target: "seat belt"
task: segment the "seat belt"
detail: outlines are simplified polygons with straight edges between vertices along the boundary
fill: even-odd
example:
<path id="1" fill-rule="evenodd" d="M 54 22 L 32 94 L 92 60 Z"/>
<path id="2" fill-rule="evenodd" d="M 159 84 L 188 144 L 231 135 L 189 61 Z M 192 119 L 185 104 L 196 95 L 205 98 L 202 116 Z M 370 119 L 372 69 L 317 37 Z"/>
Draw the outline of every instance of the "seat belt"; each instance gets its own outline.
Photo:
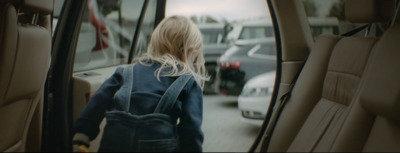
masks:
<path id="1" fill-rule="evenodd" d="M 289 85 L 286 92 L 280 97 L 279 101 L 275 104 L 271 117 L 264 134 L 265 138 L 261 144 L 269 144 L 269 141 L 271 137 L 273 129 L 274 128 L 278 118 L 285 105 L 289 99 L 291 95 L 292 90 L 306 62 L 305 60 L 304 62 L 297 72 L 293 79 Z M 267 146 L 269 145 L 262 145 L 261 150 L 261 152 L 266 152 L 268 147 Z"/>
<path id="2" fill-rule="evenodd" d="M 342 36 L 351 36 L 361 31 L 366 28 L 371 26 L 371 24 L 366 24 L 364 25 L 359 27 L 343 34 L 340 35 Z"/>

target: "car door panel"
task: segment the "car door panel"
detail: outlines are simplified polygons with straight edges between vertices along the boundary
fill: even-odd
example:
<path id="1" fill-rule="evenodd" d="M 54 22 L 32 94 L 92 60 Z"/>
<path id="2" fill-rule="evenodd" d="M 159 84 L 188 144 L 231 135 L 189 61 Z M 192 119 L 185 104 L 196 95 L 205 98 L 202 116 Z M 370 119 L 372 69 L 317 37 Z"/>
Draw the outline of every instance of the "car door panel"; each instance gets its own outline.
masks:
<path id="1" fill-rule="evenodd" d="M 84 71 L 78 73 L 74 73 L 73 77 L 72 78 L 74 83 L 73 100 L 73 122 L 74 124 L 81 113 L 84 109 L 90 98 L 93 93 L 97 91 L 97 89 L 101 86 L 103 82 L 111 76 L 115 71 L 117 67 L 123 67 L 128 65 L 124 64 L 123 65 L 113 66 L 105 68 L 96 69 L 92 70 Z M 105 120 L 104 119 L 100 125 L 100 132 L 98 136 L 92 141 L 91 141 L 89 150 L 92 151 L 97 151 L 101 138 L 101 134 L 103 130 L 105 124 Z"/>

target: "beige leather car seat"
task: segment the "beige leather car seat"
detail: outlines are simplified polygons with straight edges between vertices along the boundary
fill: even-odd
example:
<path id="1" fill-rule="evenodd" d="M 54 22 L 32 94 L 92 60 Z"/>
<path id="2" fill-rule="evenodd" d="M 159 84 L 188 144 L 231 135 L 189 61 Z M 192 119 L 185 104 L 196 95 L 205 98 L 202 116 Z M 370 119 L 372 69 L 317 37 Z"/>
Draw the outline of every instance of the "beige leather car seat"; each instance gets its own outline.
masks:
<path id="1" fill-rule="evenodd" d="M 400 38 L 400 25 L 395 25 L 387 30 L 374 48 L 372 57 L 366 70 L 366 73 L 362 85 L 359 98 L 351 111 L 335 141 L 334 145 L 330 151 L 335 152 L 351 151 L 356 152 L 400 152 L 400 73 L 399 69 L 400 65 L 400 45 L 398 41 Z"/>
<path id="2" fill-rule="evenodd" d="M 32 135 L 32 141 L 36 141 L 37 145 L 40 145 L 41 125 L 41 116 L 44 86 L 50 63 L 51 43 L 51 24 L 50 19 L 53 8 L 53 1 L 49 0 L 2 0 L 0 3 L 0 80 L 0 116 L 1 120 L 0 129 L 0 152 L 30 151 L 40 151 L 38 150 L 26 150 L 25 148 L 28 135 L 28 130 L 31 124 L 32 119 L 35 113 L 35 121 L 36 129 L 29 130 L 36 133 Z"/>
<path id="3" fill-rule="evenodd" d="M 362 151 L 365 152 L 377 152 L 381 151 L 388 152 L 400 152 L 400 76 L 400 60 L 398 59 L 400 56 L 400 45 L 398 41 L 400 40 L 400 24 L 388 29 L 384 34 L 376 48 L 377 52 L 371 62 L 372 62 L 370 69 L 367 73 L 367 80 L 361 92 L 360 101 L 361 106 L 372 116 L 368 116 L 374 121 L 368 134 L 367 139 Z"/>
<path id="4" fill-rule="evenodd" d="M 329 35 L 323 35 L 318 38 L 303 69 L 293 90 L 291 98 L 287 103 L 276 125 L 268 147 L 268 152 L 325 152 L 335 150 L 347 151 L 350 149 L 337 145 L 345 140 L 338 141 L 338 134 L 346 130 L 342 128 L 351 117 L 358 102 L 362 88 L 365 75 L 365 70 L 371 59 L 371 53 L 375 51 L 375 46 L 379 39 L 374 37 L 344 37 Z M 346 3 L 346 15 L 349 21 L 356 23 L 369 23 L 385 21 L 389 21 L 394 14 L 394 1 L 390 0 L 381 1 L 375 0 L 348 0 Z M 346 141 L 350 145 L 353 145 L 354 151 L 361 151 L 365 141 L 360 140 L 352 142 Z M 327 58 L 331 58 L 328 60 L 321 60 Z M 316 79 L 311 81 L 310 77 Z M 361 9 L 359 4 L 363 4 Z M 344 134 L 341 138 L 345 139 Z M 367 131 L 368 128 L 362 128 Z M 327 65 L 327 68 L 322 67 Z"/>

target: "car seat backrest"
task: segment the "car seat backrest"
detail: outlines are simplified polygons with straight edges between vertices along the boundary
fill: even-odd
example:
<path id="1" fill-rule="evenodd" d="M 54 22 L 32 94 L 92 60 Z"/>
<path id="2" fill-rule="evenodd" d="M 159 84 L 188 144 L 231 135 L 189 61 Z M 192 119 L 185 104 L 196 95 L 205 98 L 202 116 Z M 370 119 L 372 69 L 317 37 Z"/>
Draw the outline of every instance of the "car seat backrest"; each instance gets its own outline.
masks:
<path id="1" fill-rule="evenodd" d="M 318 37 L 308 59 L 293 89 L 291 97 L 282 111 L 271 138 L 268 148 L 268 152 L 275 152 L 292 151 L 297 152 L 302 151 L 306 152 L 315 151 L 330 151 L 336 142 L 336 137 L 341 130 L 344 123 L 347 119 L 360 95 L 361 86 L 361 80 L 364 74 L 364 70 L 370 59 L 370 54 L 379 38 L 349 37 L 329 36 L 332 42 L 331 44 L 323 44 L 321 40 L 328 38 L 328 35 Z M 388 21 L 394 15 L 394 1 L 390 0 L 385 1 L 371 0 L 348 0 L 345 5 L 346 7 L 346 14 L 349 18 L 349 22 L 360 23 L 367 23 L 383 21 Z M 347 11 L 350 10 L 362 10 L 359 4 L 370 6 L 364 11 Z M 316 71 L 320 65 L 326 66 L 325 70 L 320 68 L 320 71 Z M 391 6 L 384 9 L 380 6 Z M 321 60 L 326 58 L 327 55 L 329 60 Z M 320 76 L 312 80 L 309 79 Z M 360 146 L 364 143 L 360 141 Z M 320 61 L 314 60 L 320 58 Z"/>
<path id="2" fill-rule="evenodd" d="M 268 152 L 282 152 L 286 151 L 309 114 L 322 95 L 322 89 L 324 80 L 328 65 L 328 62 L 333 49 L 337 42 L 343 37 L 331 35 L 322 35 L 317 38 L 315 43 L 305 64 L 301 73 L 298 78 L 297 82 L 292 91 L 291 97 L 287 102 L 277 122 L 268 147 Z"/>
<path id="3" fill-rule="evenodd" d="M 333 144 L 334 139 L 341 127 L 350 109 L 354 102 L 354 99 L 358 94 L 357 90 L 366 64 L 370 53 L 377 39 L 373 38 L 364 38 L 346 37 L 339 41 L 332 52 L 322 91 L 322 96 L 315 106 L 292 143 L 288 151 L 303 151 L 307 152 L 312 151 L 327 151 Z"/>
<path id="4" fill-rule="evenodd" d="M 387 152 L 400 152 L 400 68 L 400 45 L 398 41 L 400 40 L 400 25 L 396 25 L 386 31 L 376 48 L 377 50 L 377 54 L 374 58 L 370 70 L 367 75 L 367 81 L 361 93 L 360 101 L 361 105 L 366 111 L 374 116 L 375 120 L 369 133 L 367 141 L 363 148 L 362 152 L 378 152 L 382 151 Z"/>
<path id="5" fill-rule="evenodd" d="M 400 40 L 400 25 L 396 25 L 388 29 L 376 45 L 374 49 L 374 54 L 371 59 L 367 68 L 359 99 L 344 124 L 341 131 L 338 135 L 336 142 L 331 151 L 334 152 L 353 151 L 360 152 L 400 152 L 400 76 L 400 70 L 399 72 L 400 62 L 398 59 L 400 56 L 400 45 L 397 40 Z"/>
<path id="6" fill-rule="evenodd" d="M 33 124 L 38 126 L 31 131 L 35 132 L 37 137 L 31 139 L 40 144 L 40 130 L 44 86 L 50 63 L 51 41 L 51 24 L 50 19 L 53 7 L 53 1 L 43 0 L 5 0 L 0 3 L 0 84 L 0 117 L 2 121 L 0 128 L 0 133 L 1 137 L 0 144 L 0 151 L 30 151 L 25 149 L 29 126 L 35 113 L 35 122 L 40 122 Z"/>
<path id="7" fill-rule="evenodd" d="M 334 92 L 329 92 L 339 99 L 328 102 L 323 102 L 324 96 L 321 100 L 315 107 L 290 147 L 288 151 L 311 151 L 315 152 L 338 151 L 363 151 L 362 147 L 365 145 L 365 140 L 369 135 L 359 135 L 361 132 L 348 133 L 348 128 L 353 129 L 354 125 L 358 127 L 358 131 L 369 131 L 371 126 L 366 126 L 371 123 L 371 118 L 359 108 L 360 91 L 366 89 L 364 84 L 372 81 L 365 78 L 370 74 L 362 73 L 365 69 L 369 69 L 373 58 L 380 55 L 380 51 L 376 49 L 382 41 L 380 39 L 378 44 L 376 38 L 348 38 L 344 38 L 340 41 L 345 41 L 349 43 L 339 50 L 343 51 L 347 49 L 356 50 L 357 54 L 344 53 L 345 56 L 340 57 L 336 60 L 333 59 L 336 51 L 332 54 L 330 64 L 335 60 L 344 68 L 346 63 L 362 59 L 367 59 L 362 62 L 358 61 L 356 65 L 364 65 L 365 68 L 355 69 L 355 65 L 351 66 L 349 65 L 345 68 L 353 71 L 347 71 L 347 76 L 337 77 L 337 82 L 332 81 L 331 87 L 335 88 Z M 371 14 L 364 15 L 359 11 L 354 14 L 348 12 L 349 17 L 352 22 L 369 22 L 390 21 L 394 14 L 395 6 L 394 1 L 366 1 L 350 0 L 346 2 L 346 11 L 361 10 L 353 8 L 360 6 L 353 4 L 368 3 L 365 5 L 369 13 L 374 12 Z M 356 43 L 355 40 L 344 40 L 346 39 L 358 39 L 364 41 L 375 39 L 372 43 Z M 355 72 L 358 71 L 358 77 L 355 81 L 354 78 L 349 78 L 349 72 Z M 325 85 L 330 85 L 326 82 L 329 81 L 330 72 L 328 70 Z M 341 103 L 343 98 L 347 99 L 349 103 Z M 351 147 L 344 147 L 343 143 L 351 144 Z M 381 150 L 388 150 L 388 148 L 380 148 Z M 349 138 L 354 138 L 358 138 L 349 141 Z M 367 52 L 372 52 L 370 56 Z M 387 8 L 382 9 L 383 5 Z M 359 56 L 364 54 L 368 56 Z M 352 96 L 345 96 L 343 95 L 351 95 Z M 353 121 L 350 124 L 349 120 Z M 358 16 L 361 18 L 356 18 Z M 350 80 L 354 81 L 348 82 Z"/>

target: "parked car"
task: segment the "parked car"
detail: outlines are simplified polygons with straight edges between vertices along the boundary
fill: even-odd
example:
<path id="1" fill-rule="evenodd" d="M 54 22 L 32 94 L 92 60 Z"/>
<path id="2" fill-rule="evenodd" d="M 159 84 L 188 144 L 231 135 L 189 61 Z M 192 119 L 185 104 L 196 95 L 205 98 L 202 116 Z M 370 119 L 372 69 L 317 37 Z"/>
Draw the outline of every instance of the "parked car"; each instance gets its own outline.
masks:
<path id="1" fill-rule="evenodd" d="M 232 29 L 232 28 L 229 24 L 217 23 L 206 23 L 202 24 L 197 24 L 202 34 L 203 38 L 203 53 L 204 55 L 206 68 L 210 76 L 210 80 L 205 83 L 204 92 L 206 94 L 215 94 L 214 86 L 215 84 L 216 70 L 217 64 L 217 60 L 230 46 L 230 44 L 227 38 L 227 36 Z"/>
<path id="2" fill-rule="evenodd" d="M 276 68 L 276 51 L 275 42 L 274 38 L 266 38 L 262 39 L 242 40 L 236 40 L 235 45 L 230 48 L 220 57 L 218 61 L 216 87 L 217 87 L 216 92 L 226 95 L 233 95 L 238 96 L 242 91 L 244 84 L 251 78 L 262 73 L 275 70 Z"/>
<path id="3" fill-rule="evenodd" d="M 241 120 L 248 123 L 256 125 L 261 126 L 265 117 L 267 111 L 270 105 L 270 102 L 274 86 L 276 71 L 271 71 L 269 72 L 263 73 L 252 78 L 245 84 L 241 93 L 238 98 L 238 107 L 241 113 Z"/>
<path id="4" fill-rule="evenodd" d="M 274 37 L 274 32 L 272 23 L 270 19 L 260 19 L 262 20 L 253 21 L 249 21 L 242 23 L 240 23 L 232 24 L 232 31 L 228 34 L 227 38 L 233 42 L 237 40 L 247 40 L 254 39 L 269 38 Z"/>

